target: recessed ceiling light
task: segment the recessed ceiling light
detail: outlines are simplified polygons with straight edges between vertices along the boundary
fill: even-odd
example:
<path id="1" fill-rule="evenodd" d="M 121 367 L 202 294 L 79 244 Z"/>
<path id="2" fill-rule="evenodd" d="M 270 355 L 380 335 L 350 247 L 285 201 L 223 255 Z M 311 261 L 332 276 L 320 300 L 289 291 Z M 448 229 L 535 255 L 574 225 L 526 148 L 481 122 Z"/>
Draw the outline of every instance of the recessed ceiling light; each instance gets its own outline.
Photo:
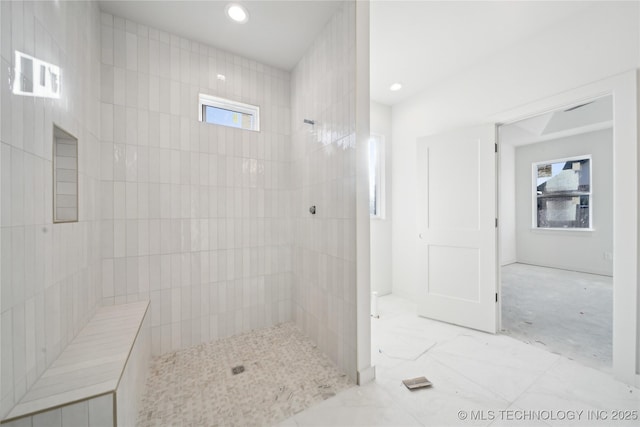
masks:
<path id="1" fill-rule="evenodd" d="M 231 3 L 226 6 L 226 12 L 228 17 L 234 21 L 240 23 L 244 23 L 248 21 L 249 16 L 246 8 L 239 4 L 235 3 Z"/>
<path id="2" fill-rule="evenodd" d="M 398 83 L 393 83 L 390 87 L 389 89 L 392 91 L 397 91 L 401 89 L 402 88 L 402 84 Z"/>

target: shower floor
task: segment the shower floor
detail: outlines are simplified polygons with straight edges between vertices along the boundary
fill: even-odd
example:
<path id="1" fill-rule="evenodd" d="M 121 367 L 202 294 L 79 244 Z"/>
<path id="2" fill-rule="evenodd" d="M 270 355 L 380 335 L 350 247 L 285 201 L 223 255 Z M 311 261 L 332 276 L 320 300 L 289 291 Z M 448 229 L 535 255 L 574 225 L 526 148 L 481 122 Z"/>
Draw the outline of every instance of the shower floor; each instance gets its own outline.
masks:
<path id="1" fill-rule="evenodd" d="M 163 355 L 152 360 L 147 387 L 138 417 L 138 426 L 165 426 L 169 425 L 194 426 L 258 426 L 269 425 L 285 419 L 354 385 L 352 381 L 344 374 L 291 323 L 285 323 L 266 329 L 247 333 Z M 238 365 L 244 366 L 244 372 L 234 375 L 231 370 Z"/>

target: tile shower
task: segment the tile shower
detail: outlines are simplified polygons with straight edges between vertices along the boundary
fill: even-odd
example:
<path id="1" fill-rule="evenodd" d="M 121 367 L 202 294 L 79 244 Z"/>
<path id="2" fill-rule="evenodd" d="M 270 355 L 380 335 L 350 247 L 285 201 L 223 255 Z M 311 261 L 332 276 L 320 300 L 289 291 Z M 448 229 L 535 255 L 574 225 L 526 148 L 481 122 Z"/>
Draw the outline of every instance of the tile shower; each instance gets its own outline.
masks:
<path id="1" fill-rule="evenodd" d="M 355 278 L 355 2 L 345 2 L 293 70 L 281 70 L 164 31 L 101 12 L 95 2 L 0 2 L 2 46 L 1 125 L 0 131 L 1 193 L 2 417 L 6 414 L 86 323 L 97 306 L 151 300 L 151 345 L 154 356 L 292 321 L 350 378 L 356 377 Z M 52 224 L 51 142 L 54 122 L 79 139 L 79 223 Z M 10 86 L 16 49 L 60 66 L 63 73 L 62 98 L 45 99 L 12 95 Z M 261 106 L 261 132 L 252 132 L 198 123 L 197 99 L 200 92 Z M 318 205 L 316 216 L 309 215 L 309 205 Z M 314 120 L 316 125 L 303 124 L 304 119 Z"/>
<path id="2" fill-rule="evenodd" d="M 289 73 L 116 17 L 102 13 L 101 126 L 102 294 L 104 303 L 120 303 L 142 299 L 151 299 L 152 351 L 158 354 L 290 320 L 292 315 L 291 232 L 289 226 L 290 186 Z M 262 106 L 262 132 L 252 132 L 198 122 L 198 92 L 225 97 Z M 216 79 L 218 74 L 225 75 L 225 81 Z"/>

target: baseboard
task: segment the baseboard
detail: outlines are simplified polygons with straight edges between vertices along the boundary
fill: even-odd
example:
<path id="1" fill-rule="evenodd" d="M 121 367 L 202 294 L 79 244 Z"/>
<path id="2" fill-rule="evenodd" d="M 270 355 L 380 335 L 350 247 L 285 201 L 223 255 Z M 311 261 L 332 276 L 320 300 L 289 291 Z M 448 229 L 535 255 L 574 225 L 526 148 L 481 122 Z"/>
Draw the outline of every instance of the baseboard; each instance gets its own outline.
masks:
<path id="1" fill-rule="evenodd" d="M 580 268 L 581 269 L 571 267 L 554 265 L 532 262 L 519 260 L 517 263 L 520 264 L 538 267 L 561 270 L 580 273 L 596 275 L 609 277 L 613 277 L 613 272 L 599 271 L 593 270 L 587 271 L 586 269 Z"/>
<path id="2" fill-rule="evenodd" d="M 364 385 L 375 380 L 375 366 L 370 366 L 362 370 L 358 371 L 358 377 L 357 384 L 360 386 Z"/>
<path id="3" fill-rule="evenodd" d="M 392 293 L 392 291 L 374 291 L 379 293 L 378 294 L 379 297 L 387 295 L 391 295 Z"/>

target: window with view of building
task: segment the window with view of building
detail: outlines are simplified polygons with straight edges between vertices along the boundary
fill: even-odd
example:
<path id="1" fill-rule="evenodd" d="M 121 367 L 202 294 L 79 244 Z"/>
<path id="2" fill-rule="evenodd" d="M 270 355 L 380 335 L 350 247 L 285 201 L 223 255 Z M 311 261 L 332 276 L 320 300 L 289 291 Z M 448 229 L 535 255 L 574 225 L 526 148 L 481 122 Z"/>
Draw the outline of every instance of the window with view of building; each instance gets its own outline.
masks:
<path id="1" fill-rule="evenodd" d="M 534 207 L 533 224 L 534 228 L 551 229 L 590 229 L 592 223 L 591 204 L 591 155 L 586 155 L 577 157 L 541 162 L 533 164 L 535 202 Z"/>
<path id="2" fill-rule="evenodd" d="M 257 106 L 203 94 L 199 94 L 199 115 L 200 121 L 213 124 L 248 130 L 259 131 L 260 129 L 259 107 Z"/>

